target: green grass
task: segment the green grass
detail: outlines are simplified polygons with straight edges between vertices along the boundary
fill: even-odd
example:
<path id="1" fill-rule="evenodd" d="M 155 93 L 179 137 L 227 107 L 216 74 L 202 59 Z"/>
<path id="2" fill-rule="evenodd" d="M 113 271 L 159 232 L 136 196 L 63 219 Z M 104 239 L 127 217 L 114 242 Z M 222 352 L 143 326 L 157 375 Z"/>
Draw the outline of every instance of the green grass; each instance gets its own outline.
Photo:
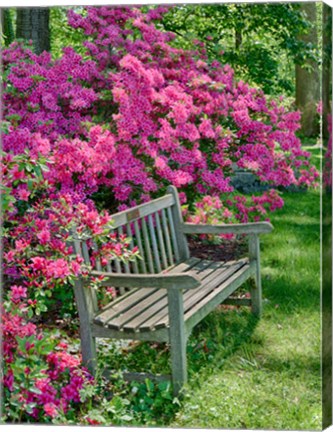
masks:
<path id="1" fill-rule="evenodd" d="M 221 345 L 212 355 L 206 367 L 202 367 L 198 373 L 193 373 L 193 366 L 190 362 L 190 379 L 186 398 L 171 427 L 291 429 L 321 429 L 320 329 L 320 291 L 319 276 L 320 270 L 319 191 L 309 191 L 305 193 L 284 193 L 285 207 L 271 216 L 271 220 L 275 228 L 274 232 L 262 238 L 262 265 L 264 308 L 262 319 L 257 324 L 246 311 L 230 311 L 211 314 L 196 332 L 197 337 L 213 340 L 217 335 Z"/>

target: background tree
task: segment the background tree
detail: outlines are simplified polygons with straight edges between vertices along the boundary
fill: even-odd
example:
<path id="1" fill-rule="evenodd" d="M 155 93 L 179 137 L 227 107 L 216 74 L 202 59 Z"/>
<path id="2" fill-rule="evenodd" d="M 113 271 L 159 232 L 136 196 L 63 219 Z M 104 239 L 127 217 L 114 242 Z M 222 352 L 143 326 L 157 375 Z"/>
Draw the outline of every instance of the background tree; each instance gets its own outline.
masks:
<path id="1" fill-rule="evenodd" d="M 50 13 L 48 8 L 17 8 L 16 27 L 16 39 L 32 40 L 33 42 L 34 51 L 38 54 L 44 51 L 50 51 L 51 47 L 50 42 L 50 34 L 49 19 Z"/>
<path id="2" fill-rule="evenodd" d="M 12 13 L 10 9 L 2 9 L 0 10 L 1 18 L 1 32 L 3 39 L 4 45 L 8 46 L 14 39 L 14 29 L 12 19 Z"/>
<path id="3" fill-rule="evenodd" d="M 323 21 L 323 26 L 322 45 L 323 43 L 322 51 L 323 55 L 322 78 L 322 90 L 323 112 L 323 135 L 326 140 L 329 136 L 328 129 L 328 115 L 332 113 L 332 44 L 332 9 L 328 6 L 324 4 L 322 17 Z"/>
<path id="4" fill-rule="evenodd" d="M 302 63 L 298 62 L 296 65 L 296 106 L 302 113 L 301 124 L 302 126 L 301 131 L 306 136 L 313 136 L 319 132 L 319 123 L 318 119 L 317 106 L 320 99 L 320 76 L 319 65 L 317 59 L 309 57 L 304 57 Z M 299 34 L 300 41 L 307 45 L 312 45 L 315 50 L 318 46 L 317 11 L 317 6 L 315 2 L 306 2 L 301 5 L 301 10 L 305 17 L 308 23 L 308 31 Z"/>
<path id="5" fill-rule="evenodd" d="M 237 77 L 261 88 L 268 94 L 286 94 L 290 96 L 295 96 L 295 62 L 304 63 L 307 58 L 313 58 L 314 48 L 312 41 L 301 39 L 299 35 L 305 33 L 309 27 L 308 18 L 302 11 L 300 4 L 294 3 L 268 4 L 232 4 L 210 5 L 188 5 L 172 9 L 163 19 L 163 24 L 166 30 L 175 31 L 178 37 L 176 43 L 188 46 L 190 39 L 196 38 L 204 42 L 205 48 L 210 59 L 216 58 L 231 65 L 235 70 Z"/>

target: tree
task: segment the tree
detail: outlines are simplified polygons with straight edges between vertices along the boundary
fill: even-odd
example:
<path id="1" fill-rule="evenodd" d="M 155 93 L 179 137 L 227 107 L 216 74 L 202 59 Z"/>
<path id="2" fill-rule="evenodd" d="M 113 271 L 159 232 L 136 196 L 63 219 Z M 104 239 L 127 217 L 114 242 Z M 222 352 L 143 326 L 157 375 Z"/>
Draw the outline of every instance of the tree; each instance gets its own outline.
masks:
<path id="1" fill-rule="evenodd" d="M 302 112 L 301 125 L 301 132 L 306 136 L 313 136 L 319 133 L 319 126 L 317 108 L 320 98 L 320 75 L 318 62 L 312 58 L 306 58 L 301 65 L 301 63 L 296 64 L 296 107 Z M 299 39 L 306 44 L 311 44 L 315 47 L 318 47 L 317 15 L 317 6 L 315 2 L 306 2 L 301 5 L 302 10 L 309 24 L 308 31 L 300 34 Z"/>
<path id="2" fill-rule="evenodd" d="M 331 108 L 332 100 L 332 9 L 324 4 L 323 7 L 323 42 L 322 40 L 323 45 L 322 54 L 323 58 L 322 69 L 322 92 L 323 114 L 323 135 L 326 140 L 329 135 L 328 115 L 331 115 L 332 111 L 332 106 Z"/>
<path id="3" fill-rule="evenodd" d="M 4 40 L 4 45 L 8 46 L 14 39 L 14 30 L 13 26 L 11 13 L 10 9 L 3 9 L 0 11 L 1 13 L 1 30 L 2 36 Z"/>
<path id="4" fill-rule="evenodd" d="M 17 11 L 16 36 L 17 39 L 32 40 L 33 42 L 34 51 L 38 54 L 42 53 L 44 51 L 50 51 L 51 47 L 50 42 L 49 13 L 49 8 L 18 8 Z"/>

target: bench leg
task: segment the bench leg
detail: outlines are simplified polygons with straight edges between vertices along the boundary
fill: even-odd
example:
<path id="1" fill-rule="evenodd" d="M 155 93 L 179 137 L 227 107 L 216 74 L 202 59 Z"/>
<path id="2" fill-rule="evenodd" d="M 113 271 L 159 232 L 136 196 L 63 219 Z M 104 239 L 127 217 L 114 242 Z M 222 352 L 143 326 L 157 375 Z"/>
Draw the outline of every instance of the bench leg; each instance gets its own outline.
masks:
<path id="1" fill-rule="evenodd" d="M 187 380 L 187 371 L 186 348 L 186 339 L 184 321 L 183 299 L 182 290 L 169 290 L 168 295 L 169 320 L 170 324 L 169 334 L 170 338 L 171 358 L 173 392 L 176 397 Z"/>
<path id="2" fill-rule="evenodd" d="M 256 234 L 250 237 L 249 244 L 250 259 L 256 261 L 256 270 L 254 278 L 251 282 L 251 286 L 250 291 L 251 297 L 252 313 L 259 317 L 262 312 L 262 289 L 261 282 L 260 259 L 260 249 L 259 238 Z"/>
<path id="3" fill-rule="evenodd" d="M 261 315 L 262 311 L 262 293 L 260 275 L 259 278 L 259 282 L 257 275 L 255 278 L 251 280 L 251 286 L 250 290 L 251 298 L 251 309 L 253 314 L 259 317 Z"/>
<path id="4" fill-rule="evenodd" d="M 92 375 L 95 375 L 96 371 L 97 360 L 96 345 L 96 339 L 92 336 L 90 328 L 80 328 L 81 343 L 82 357 L 82 362 L 88 369 Z"/>

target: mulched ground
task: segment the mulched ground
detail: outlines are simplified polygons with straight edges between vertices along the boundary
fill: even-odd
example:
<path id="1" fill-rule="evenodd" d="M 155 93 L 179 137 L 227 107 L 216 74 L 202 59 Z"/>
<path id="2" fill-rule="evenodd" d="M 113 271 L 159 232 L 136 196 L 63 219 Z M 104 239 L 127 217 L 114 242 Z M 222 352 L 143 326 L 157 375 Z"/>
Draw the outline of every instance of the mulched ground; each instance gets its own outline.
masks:
<path id="1" fill-rule="evenodd" d="M 238 259 L 246 255 L 248 248 L 246 240 L 243 238 L 237 238 L 233 240 L 225 240 L 224 238 L 222 244 L 213 244 L 206 241 L 198 239 L 191 237 L 188 241 L 190 251 L 190 255 L 202 259 L 216 261 L 226 261 Z"/>

